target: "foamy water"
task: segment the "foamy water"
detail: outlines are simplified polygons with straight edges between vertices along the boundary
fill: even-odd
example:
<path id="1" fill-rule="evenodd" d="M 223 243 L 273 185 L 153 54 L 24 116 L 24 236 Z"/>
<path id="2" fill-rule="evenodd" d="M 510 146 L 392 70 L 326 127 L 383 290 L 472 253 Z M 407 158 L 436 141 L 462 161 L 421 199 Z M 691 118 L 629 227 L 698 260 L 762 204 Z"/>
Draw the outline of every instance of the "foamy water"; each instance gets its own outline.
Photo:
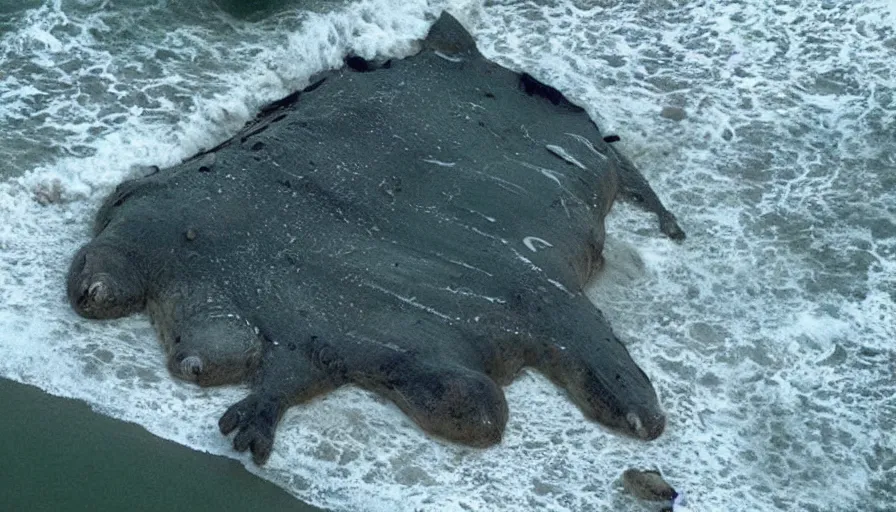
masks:
<path id="1" fill-rule="evenodd" d="M 896 354 L 896 98 L 896 6 L 886 0 L 855 2 L 703 2 L 591 0 L 538 2 L 503 1 L 447 3 L 472 32 L 485 55 L 556 86 L 585 107 L 607 133 L 615 133 L 690 235 L 682 246 L 659 237 L 653 219 L 623 204 L 609 218 L 608 266 L 590 293 L 655 384 L 670 417 L 662 438 L 648 444 L 622 438 L 586 421 L 551 383 L 530 371 L 506 389 L 511 415 L 502 445 L 482 452 L 427 439 L 395 406 L 350 387 L 289 412 L 283 420 L 272 457 L 264 469 L 246 466 L 307 501 L 336 510 L 654 510 L 623 495 L 616 479 L 629 466 L 657 467 L 689 498 L 690 510 L 727 511 L 784 510 L 891 510 L 896 504 Z M 105 414 L 139 423 L 159 435 L 204 451 L 234 456 L 228 441 L 217 432 L 217 417 L 246 391 L 240 388 L 200 389 L 169 377 L 154 333 L 144 317 L 92 323 L 76 317 L 65 303 L 63 278 L 72 252 L 88 239 L 89 219 L 104 194 L 143 165 L 169 165 L 232 134 L 263 103 L 304 85 L 312 73 L 337 65 L 348 50 L 366 57 L 410 55 L 443 4 L 418 0 L 363 0 L 352 5 L 322 4 L 307 12 L 289 8 L 256 24 L 234 19 L 207 5 L 179 12 L 177 5 L 106 8 L 99 2 L 49 2 L 0 23 L 0 150 L 8 177 L 0 187 L 0 375 L 86 401 Z M 658 115 L 664 106 L 682 107 L 688 116 L 679 123 Z"/>

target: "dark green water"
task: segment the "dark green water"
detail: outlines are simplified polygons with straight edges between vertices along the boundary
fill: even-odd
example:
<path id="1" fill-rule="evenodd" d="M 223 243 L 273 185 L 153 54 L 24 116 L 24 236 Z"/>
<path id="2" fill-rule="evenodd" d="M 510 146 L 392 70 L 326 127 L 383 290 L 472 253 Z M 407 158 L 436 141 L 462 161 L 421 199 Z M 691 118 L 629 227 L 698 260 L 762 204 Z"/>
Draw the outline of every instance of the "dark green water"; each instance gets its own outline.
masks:
<path id="1" fill-rule="evenodd" d="M 95 413 L 83 402 L 51 396 L 34 387 L 0 378 L 0 404 L 4 405 L 0 423 L 0 453 L 3 457 L 0 478 L 0 510 L 5 511 L 196 511 L 255 510 L 308 512 L 321 510 L 302 503 L 278 487 L 249 473 L 237 461 L 192 450 L 152 435 L 139 425 L 121 422 Z"/>

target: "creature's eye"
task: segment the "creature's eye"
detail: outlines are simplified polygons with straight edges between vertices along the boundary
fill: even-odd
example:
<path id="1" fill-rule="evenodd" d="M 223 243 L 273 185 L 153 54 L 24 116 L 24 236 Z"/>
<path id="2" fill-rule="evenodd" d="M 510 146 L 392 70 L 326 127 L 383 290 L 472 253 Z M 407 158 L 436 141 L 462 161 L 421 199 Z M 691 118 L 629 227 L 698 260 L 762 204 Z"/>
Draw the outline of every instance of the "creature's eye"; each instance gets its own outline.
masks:
<path id="1" fill-rule="evenodd" d="M 175 340 L 174 341 L 175 344 L 179 344 L 181 341 L 181 336 L 176 336 Z"/>

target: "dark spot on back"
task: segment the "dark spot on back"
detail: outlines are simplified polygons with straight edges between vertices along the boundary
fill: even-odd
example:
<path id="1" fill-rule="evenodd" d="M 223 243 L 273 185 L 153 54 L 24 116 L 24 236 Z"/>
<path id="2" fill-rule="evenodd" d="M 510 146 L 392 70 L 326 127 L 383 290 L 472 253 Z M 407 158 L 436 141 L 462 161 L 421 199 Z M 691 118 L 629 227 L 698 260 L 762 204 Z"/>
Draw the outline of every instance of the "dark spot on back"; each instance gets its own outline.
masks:
<path id="1" fill-rule="evenodd" d="M 545 98 L 555 105 L 562 106 L 578 111 L 582 111 L 582 108 L 572 104 L 559 90 L 540 82 L 527 73 L 520 74 L 519 85 L 529 96 L 539 96 Z"/>
<path id="2" fill-rule="evenodd" d="M 373 63 L 361 57 L 351 55 L 344 58 L 344 64 L 350 69 L 357 72 L 368 72 L 373 71 L 377 68 Z"/>

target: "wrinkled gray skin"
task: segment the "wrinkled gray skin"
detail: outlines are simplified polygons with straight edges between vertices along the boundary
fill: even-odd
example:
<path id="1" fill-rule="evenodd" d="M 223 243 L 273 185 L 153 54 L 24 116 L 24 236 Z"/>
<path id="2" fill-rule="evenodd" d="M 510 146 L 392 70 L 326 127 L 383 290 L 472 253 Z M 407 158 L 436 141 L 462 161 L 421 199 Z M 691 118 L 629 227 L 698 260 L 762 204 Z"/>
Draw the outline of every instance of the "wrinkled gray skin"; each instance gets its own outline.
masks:
<path id="1" fill-rule="evenodd" d="M 433 28 L 420 54 L 365 73 L 346 68 L 323 75 L 324 80 L 269 106 L 235 138 L 180 165 L 120 185 L 107 199 L 96 217 L 94 239 L 75 254 L 68 278 L 68 296 L 75 311 L 88 318 L 114 318 L 147 309 L 160 334 L 174 375 L 207 386 L 249 380 L 253 393 L 224 413 L 219 425 L 224 435 L 236 431 L 233 444 L 262 464 L 270 454 L 277 422 L 287 408 L 350 382 L 386 396 L 431 434 L 477 447 L 499 443 L 509 412 L 501 389 L 525 366 L 537 368 L 563 388 L 588 417 L 618 432 L 650 441 L 660 435 L 666 422 L 652 385 L 600 313 L 584 296 L 581 288 L 601 261 L 605 216 L 617 196 L 631 197 L 659 216 L 662 231 L 674 239 L 685 235 L 637 170 L 604 141 L 588 116 L 554 90 L 483 59 L 470 37 L 453 18 L 443 15 Z M 376 66 L 353 58 L 353 68 Z"/>

